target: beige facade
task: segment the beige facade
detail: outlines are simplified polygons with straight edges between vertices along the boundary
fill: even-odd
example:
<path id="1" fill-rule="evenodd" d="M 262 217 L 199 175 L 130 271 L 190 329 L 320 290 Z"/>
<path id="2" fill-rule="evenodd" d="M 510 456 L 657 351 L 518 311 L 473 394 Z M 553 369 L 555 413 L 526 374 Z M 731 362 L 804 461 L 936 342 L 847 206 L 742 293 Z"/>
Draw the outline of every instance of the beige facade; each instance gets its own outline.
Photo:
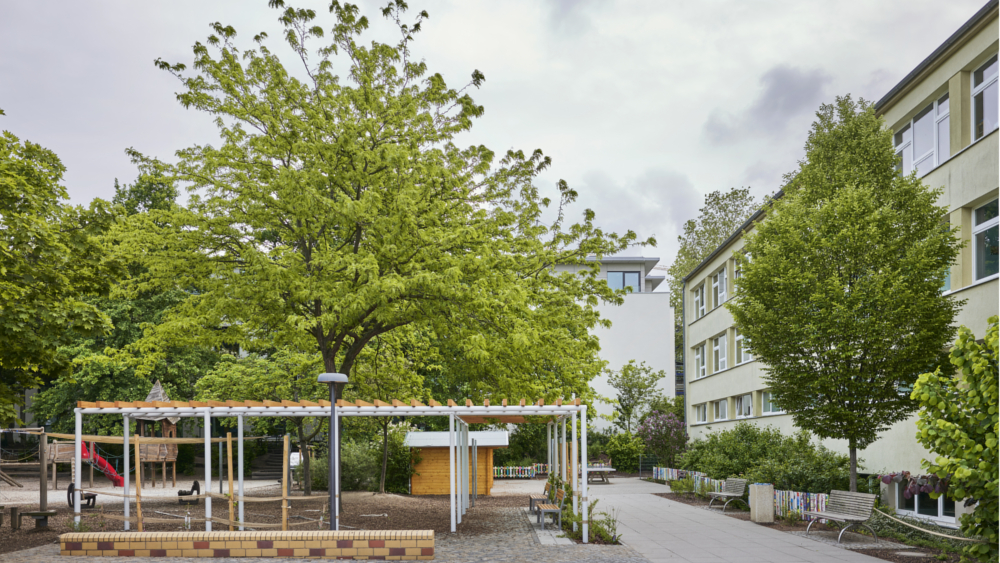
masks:
<path id="1" fill-rule="evenodd" d="M 989 317 L 998 314 L 997 238 L 996 213 L 1000 167 L 996 114 L 998 32 L 997 3 L 992 1 L 878 103 L 875 109 L 894 133 L 905 172 L 915 168 L 925 185 L 944 188 L 939 203 L 950 210 L 946 220 L 959 230 L 965 245 L 952 269 L 945 291 L 967 301 L 954 322 L 983 335 Z M 724 304 L 735 292 L 733 255 L 739 252 L 744 243 L 738 232 L 686 278 L 684 309 L 686 395 L 689 433 L 694 440 L 744 420 L 790 432 L 796 431 L 790 415 L 770 411 L 763 366 L 741 350 L 738 330 Z M 865 472 L 922 471 L 921 462 L 932 455 L 916 442 L 915 416 L 895 425 L 859 454 Z M 962 506 L 922 497 L 910 501 L 899 498 L 899 511 L 927 517 L 947 525 L 955 522 L 955 513 L 962 514 Z M 847 453 L 846 441 L 824 440 L 826 447 Z M 886 499 L 896 505 L 898 494 L 894 489 L 886 491 Z"/>

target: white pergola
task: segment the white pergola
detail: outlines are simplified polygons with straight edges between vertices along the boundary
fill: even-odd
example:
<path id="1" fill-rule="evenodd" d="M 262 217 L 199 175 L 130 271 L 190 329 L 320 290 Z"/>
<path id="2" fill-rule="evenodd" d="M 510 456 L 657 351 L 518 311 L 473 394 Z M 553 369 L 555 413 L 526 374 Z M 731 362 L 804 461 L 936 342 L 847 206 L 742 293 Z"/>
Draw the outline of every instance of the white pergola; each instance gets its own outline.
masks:
<path id="1" fill-rule="evenodd" d="M 461 406 L 450 400 L 444 405 L 431 400 L 427 406 L 413 399 L 408 404 L 394 399 L 393 403 L 337 400 L 335 406 L 328 401 L 282 401 L 132 402 L 79 402 L 75 412 L 75 522 L 80 523 L 82 476 L 81 456 L 82 438 L 82 416 L 90 414 L 121 414 L 124 418 L 124 465 L 129 468 L 129 417 L 203 417 L 205 424 L 205 460 L 211 460 L 211 419 L 235 417 L 238 422 L 238 496 L 244 495 L 243 436 L 244 417 L 330 417 L 334 443 L 339 443 L 339 417 L 376 416 L 402 417 L 415 416 L 449 416 L 450 498 L 451 531 L 455 532 L 470 504 L 469 469 L 470 455 L 469 424 L 482 422 L 519 423 L 527 416 L 552 417 L 548 425 L 549 473 L 560 474 L 565 482 L 572 480 L 574 512 L 581 515 L 583 539 L 587 543 L 589 528 L 587 509 L 587 408 L 578 398 L 547 405 L 541 400 L 528 404 L 522 399 L 518 405 L 508 405 L 506 399 L 499 405 L 474 405 L 468 400 Z M 339 448 L 333 448 L 334 498 L 338 500 L 331 507 L 333 529 L 339 530 L 340 464 Z M 578 415 L 580 419 L 580 447 L 572 440 L 572 462 L 566 458 L 566 420 L 571 419 L 572 436 L 576 436 Z M 206 531 L 211 531 L 211 496 L 205 496 Z M 205 492 L 210 492 L 212 487 L 211 464 L 205 461 Z M 127 468 L 124 474 L 125 496 L 130 494 L 130 476 Z M 125 530 L 129 529 L 129 502 L 124 502 Z M 239 522 L 244 522 L 244 502 L 239 502 Z M 557 454 L 551 446 L 561 444 Z M 558 431 L 560 422 L 562 426 L 561 440 Z M 567 470 L 575 466 L 579 471 Z"/>

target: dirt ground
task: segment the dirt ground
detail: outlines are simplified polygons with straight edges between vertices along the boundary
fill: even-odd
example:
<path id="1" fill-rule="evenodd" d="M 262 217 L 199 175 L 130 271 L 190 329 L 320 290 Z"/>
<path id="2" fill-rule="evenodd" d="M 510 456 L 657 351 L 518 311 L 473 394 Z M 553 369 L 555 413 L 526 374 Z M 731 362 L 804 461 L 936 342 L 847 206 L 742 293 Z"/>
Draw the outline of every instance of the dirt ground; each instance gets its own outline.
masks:
<path id="1" fill-rule="evenodd" d="M 450 531 L 449 496 L 433 496 L 379 495 L 366 492 L 344 492 L 341 529 L 386 530 L 431 529 L 440 534 Z M 0 527 L 0 554 L 58 542 L 58 535 L 72 531 L 72 514 L 64 503 L 53 503 L 49 508 L 57 511 L 57 516 L 50 517 L 48 529 L 34 530 L 34 519 L 24 517 L 20 531 L 11 530 L 8 511 L 4 510 L 4 525 Z M 500 496 L 480 496 L 463 518 L 462 533 L 471 535 L 501 532 L 507 521 L 504 512 L 493 509 L 527 506 L 527 496 L 504 495 Z M 177 516 L 177 523 L 145 523 L 144 531 L 183 531 L 183 516 L 188 514 L 195 519 L 204 517 L 204 500 L 198 506 L 180 506 L 176 500 L 146 500 L 142 504 L 144 518 L 171 519 L 171 515 Z M 317 530 L 321 524 L 308 520 L 318 520 L 326 503 L 322 500 L 292 501 L 289 522 L 292 530 Z M 122 529 L 122 522 L 109 517 L 123 515 L 122 507 L 107 508 L 102 512 L 98 503 L 98 508 L 84 510 L 82 532 L 118 531 Z M 280 501 L 246 504 L 245 516 L 247 523 L 281 524 Z M 228 518 L 228 504 L 218 499 L 213 499 L 213 515 Z M 281 496 L 278 487 L 255 491 L 254 496 Z M 204 530 L 204 522 L 192 523 L 193 530 Z M 214 523 L 214 530 L 227 529 L 224 525 Z M 326 492 L 316 492 L 314 496 L 326 499 Z M 20 507 L 21 513 L 38 508 Z M 133 504 L 131 511 L 134 517 L 136 512 Z"/>

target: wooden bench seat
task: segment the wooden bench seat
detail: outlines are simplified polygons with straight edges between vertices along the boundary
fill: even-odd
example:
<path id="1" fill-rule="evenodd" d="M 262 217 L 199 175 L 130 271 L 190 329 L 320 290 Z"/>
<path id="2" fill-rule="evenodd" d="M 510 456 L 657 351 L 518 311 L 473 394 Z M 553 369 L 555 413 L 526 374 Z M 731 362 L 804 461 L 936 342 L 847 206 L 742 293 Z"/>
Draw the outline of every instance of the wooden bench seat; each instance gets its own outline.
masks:
<path id="1" fill-rule="evenodd" d="M 708 494 L 711 499 L 709 506 L 710 509 L 715 500 L 725 499 L 722 512 L 724 512 L 729 503 L 735 501 L 743 502 L 749 509 L 747 502 L 742 498 L 745 492 L 747 481 L 744 479 L 727 479 L 724 484 L 722 492 L 709 492 Z"/>
<path id="2" fill-rule="evenodd" d="M 561 529 L 561 515 L 565 499 L 565 491 L 561 488 L 556 492 L 555 499 L 558 504 L 542 504 L 536 505 L 538 520 L 541 524 L 543 531 L 545 527 L 545 514 L 553 514 L 553 524 L 558 520 L 558 529 Z"/>
<path id="3" fill-rule="evenodd" d="M 529 511 L 534 513 L 536 503 L 547 501 L 551 502 L 551 484 L 547 481 L 544 488 L 543 494 L 539 495 L 529 495 Z"/>
<path id="4" fill-rule="evenodd" d="M 830 494 L 825 511 L 804 511 L 804 515 L 814 517 L 807 527 L 807 536 L 813 523 L 821 519 L 843 522 L 847 524 L 838 535 L 838 543 L 840 543 L 843 535 L 849 530 L 856 527 L 866 527 L 878 544 L 878 538 L 876 532 L 866 523 L 871 517 L 877 495 L 872 494 L 833 490 Z"/>

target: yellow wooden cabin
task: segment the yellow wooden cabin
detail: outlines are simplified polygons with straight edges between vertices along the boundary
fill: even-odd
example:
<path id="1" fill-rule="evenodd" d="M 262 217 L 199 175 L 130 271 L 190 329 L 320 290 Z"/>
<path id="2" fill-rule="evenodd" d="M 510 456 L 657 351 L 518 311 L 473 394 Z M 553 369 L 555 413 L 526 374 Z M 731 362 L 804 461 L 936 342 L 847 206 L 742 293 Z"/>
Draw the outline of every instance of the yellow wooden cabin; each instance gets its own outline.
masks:
<path id="1" fill-rule="evenodd" d="M 449 436 L 448 432 L 409 432 L 403 445 L 410 447 L 412 452 L 419 454 L 420 460 L 415 467 L 416 472 L 410 479 L 410 490 L 412 495 L 446 495 L 450 493 L 449 480 L 449 451 L 448 446 Z M 474 439 L 477 445 L 478 477 L 477 495 L 490 495 L 494 480 L 493 459 L 493 451 L 498 448 L 506 448 L 509 444 L 507 431 L 470 431 L 469 435 L 470 443 Z M 470 486 L 473 476 L 471 454 L 469 472 Z"/>

